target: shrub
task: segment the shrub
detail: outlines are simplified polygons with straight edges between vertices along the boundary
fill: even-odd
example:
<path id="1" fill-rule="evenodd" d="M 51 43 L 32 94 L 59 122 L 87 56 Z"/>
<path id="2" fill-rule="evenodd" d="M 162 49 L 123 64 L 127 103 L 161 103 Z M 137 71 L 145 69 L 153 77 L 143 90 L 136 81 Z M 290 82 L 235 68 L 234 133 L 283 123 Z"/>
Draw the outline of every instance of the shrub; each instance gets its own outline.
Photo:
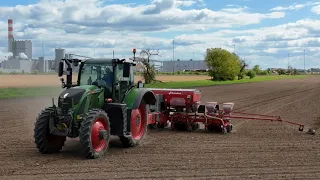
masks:
<path id="1" fill-rule="evenodd" d="M 256 72 L 253 70 L 249 70 L 251 71 L 248 71 L 246 75 L 250 77 L 250 79 L 252 79 L 256 76 Z"/>
<path id="2" fill-rule="evenodd" d="M 258 75 L 268 75 L 268 71 L 260 71 L 260 74 Z"/>

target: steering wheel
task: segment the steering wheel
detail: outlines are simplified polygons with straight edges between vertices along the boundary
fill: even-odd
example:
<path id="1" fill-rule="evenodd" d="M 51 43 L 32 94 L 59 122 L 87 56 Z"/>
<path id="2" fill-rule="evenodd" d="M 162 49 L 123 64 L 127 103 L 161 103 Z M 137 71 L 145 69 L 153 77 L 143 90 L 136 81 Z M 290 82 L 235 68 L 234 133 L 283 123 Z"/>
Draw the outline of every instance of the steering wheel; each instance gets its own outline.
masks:
<path id="1" fill-rule="evenodd" d="M 92 85 L 95 85 L 101 88 L 102 87 L 106 87 L 106 82 L 102 80 L 97 80 L 93 82 L 92 81 Z"/>
<path id="2" fill-rule="evenodd" d="M 110 93 L 112 92 L 110 88 L 111 87 L 108 87 L 106 82 L 103 80 L 97 80 L 93 82 L 92 85 L 98 86 L 100 88 L 104 88 L 106 92 L 107 90 L 109 94 Z"/>

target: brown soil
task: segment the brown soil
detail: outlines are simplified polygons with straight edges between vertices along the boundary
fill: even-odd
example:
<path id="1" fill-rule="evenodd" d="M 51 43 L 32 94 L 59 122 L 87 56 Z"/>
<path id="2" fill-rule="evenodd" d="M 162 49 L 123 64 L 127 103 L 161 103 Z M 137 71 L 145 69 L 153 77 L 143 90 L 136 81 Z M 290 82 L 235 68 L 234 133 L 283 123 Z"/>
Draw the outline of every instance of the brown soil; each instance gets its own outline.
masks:
<path id="1" fill-rule="evenodd" d="M 15 87 L 30 87 L 49 86 L 59 86 L 61 85 L 60 78 L 56 75 L 0 75 L 0 88 Z M 207 76 L 201 75 L 185 75 L 181 76 L 165 75 L 160 76 L 161 75 L 157 76 L 157 80 L 164 81 L 162 82 L 177 81 L 195 81 L 200 80 L 211 79 Z M 135 76 L 134 78 L 136 83 L 140 80 L 144 81 L 142 77 L 140 76 Z M 76 82 L 77 77 L 75 74 L 73 77 L 73 81 Z"/>
<path id="2" fill-rule="evenodd" d="M 81 148 L 77 139 L 69 139 L 61 153 L 52 155 L 43 155 L 37 152 L 33 140 L 33 126 L 37 113 L 46 106 L 50 104 L 50 98 L 27 98 L 0 101 L 0 135 L 0 152 L 1 156 L 0 167 L 0 179 L 82 179 L 232 179 L 317 179 L 320 175 L 320 139 L 318 135 L 314 136 L 298 131 L 298 127 L 277 122 L 271 122 L 234 120 L 234 131 L 230 134 L 225 135 L 208 133 L 200 130 L 193 133 L 151 130 L 143 144 L 134 148 L 126 149 L 120 148 L 118 139 L 114 137 L 107 155 L 100 159 L 90 160 L 83 159 Z M 284 119 L 304 123 L 311 127 L 316 128 L 317 121 L 320 116 L 320 77 L 311 77 L 307 79 L 297 79 L 273 81 L 258 83 L 218 86 L 202 88 L 202 101 L 215 101 L 222 102 L 231 101 L 235 102 L 235 110 L 256 113 L 279 115 Z"/>

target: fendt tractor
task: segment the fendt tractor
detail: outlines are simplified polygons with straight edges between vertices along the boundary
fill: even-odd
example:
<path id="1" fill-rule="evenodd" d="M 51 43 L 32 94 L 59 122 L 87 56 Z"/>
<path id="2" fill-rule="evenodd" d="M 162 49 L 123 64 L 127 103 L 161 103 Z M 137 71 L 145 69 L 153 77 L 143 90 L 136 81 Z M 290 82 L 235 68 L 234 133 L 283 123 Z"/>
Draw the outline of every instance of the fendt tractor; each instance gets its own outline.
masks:
<path id="1" fill-rule="evenodd" d="M 61 77 L 62 88 L 67 88 L 59 95 L 57 106 L 52 98 L 52 106 L 47 108 L 40 113 L 36 121 L 34 131 L 34 135 L 36 146 L 41 153 L 47 154 L 59 152 L 63 147 L 67 137 L 72 138 L 79 137 L 86 158 L 97 158 L 105 154 L 108 148 L 110 138 L 111 134 L 120 137 L 121 144 L 125 147 L 133 147 L 140 143 L 147 131 L 147 110 L 148 106 L 156 103 L 155 95 L 150 91 L 142 87 L 143 85 L 141 81 L 135 85 L 134 80 L 133 66 L 135 66 L 135 55 L 136 51 L 134 48 L 134 61 L 128 62 L 124 59 L 101 59 L 103 58 L 82 60 L 76 59 L 62 59 L 59 63 L 59 77 L 66 73 L 66 82 Z M 72 66 L 79 67 L 77 82 L 73 84 L 72 77 Z M 66 71 L 63 70 L 66 63 Z"/>

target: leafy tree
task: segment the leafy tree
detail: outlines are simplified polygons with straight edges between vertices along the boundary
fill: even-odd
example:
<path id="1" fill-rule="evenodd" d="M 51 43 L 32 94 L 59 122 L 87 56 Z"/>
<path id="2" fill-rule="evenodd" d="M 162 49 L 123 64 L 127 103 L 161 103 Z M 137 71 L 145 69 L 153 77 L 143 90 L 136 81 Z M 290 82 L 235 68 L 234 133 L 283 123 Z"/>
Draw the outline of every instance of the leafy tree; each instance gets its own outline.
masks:
<path id="1" fill-rule="evenodd" d="M 256 75 L 256 72 L 254 70 L 250 70 L 245 74 L 251 78 L 249 79 L 253 79 Z"/>
<path id="2" fill-rule="evenodd" d="M 145 84 L 149 84 L 155 81 L 156 81 L 156 71 L 154 65 L 150 65 L 150 63 L 146 60 L 148 59 L 143 59 L 142 61 L 144 68 L 144 69 L 142 73 L 143 76 L 145 81 Z"/>
<path id="3" fill-rule="evenodd" d="M 279 73 L 277 74 L 281 75 L 286 74 L 286 71 L 284 69 L 280 69 L 276 71 Z"/>
<path id="4" fill-rule="evenodd" d="M 142 72 L 145 82 L 145 84 L 149 84 L 153 82 L 158 81 L 157 79 L 156 81 L 156 71 L 154 65 L 151 65 L 150 62 L 150 57 L 153 56 L 160 56 L 158 50 L 145 49 L 140 52 L 140 55 L 145 56 L 146 56 L 146 59 L 143 59 L 142 62 L 145 68 L 144 69 L 143 74 Z M 159 82 L 161 82 L 160 80 Z"/>
<path id="5" fill-rule="evenodd" d="M 245 68 L 249 65 L 244 61 L 246 60 L 241 59 L 236 55 L 234 54 L 236 53 L 232 53 L 235 55 L 239 62 L 240 66 L 240 70 L 238 74 L 238 80 L 243 79 L 246 73 Z"/>
<path id="6" fill-rule="evenodd" d="M 258 75 L 268 75 L 268 71 L 260 71 L 260 74 Z"/>
<path id="7" fill-rule="evenodd" d="M 221 48 L 208 48 L 206 52 L 205 61 L 210 70 L 209 69 L 209 74 L 213 80 L 217 81 L 232 80 L 237 76 L 240 71 L 240 64 L 237 58 L 229 52 L 228 51 Z"/>
<path id="8" fill-rule="evenodd" d="M 266 70 L 268 74 L 271 74 L 272 72 L 270 68 L 269 68 Z"/>
<path id="9" fill-rule="evenodd" d="M 255 65 L 252 70 L 255 71 L 256 74 L 259 75 L 261 71 L 259 65 Z"/>

